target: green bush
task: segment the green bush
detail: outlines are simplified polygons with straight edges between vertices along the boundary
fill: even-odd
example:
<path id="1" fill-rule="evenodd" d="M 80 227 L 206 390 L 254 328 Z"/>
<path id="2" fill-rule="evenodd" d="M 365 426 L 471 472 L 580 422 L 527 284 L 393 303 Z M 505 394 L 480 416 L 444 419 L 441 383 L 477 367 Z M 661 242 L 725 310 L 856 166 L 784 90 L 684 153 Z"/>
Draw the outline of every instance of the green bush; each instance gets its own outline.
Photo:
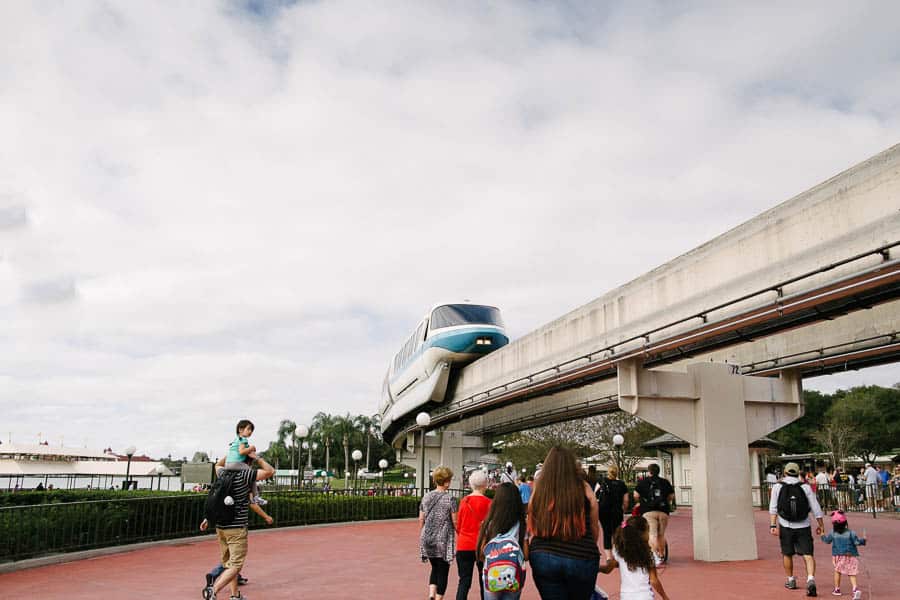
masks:
<path id="1" fill-rule="evenodd" d="M 98 491 L 88 500 L 64 501 L 62 493 L 50 502 L 0 506 L 0 562 L 28 558 L 46 554 L 149 541 L 200 535 L 199 525 L 203 518 L 206 494 L 187 493 L 164 496 L 134 492 L 122 493 L 116 498 L 97 499 Z M 275 526 L 286 526 L 413 517 L 417 516 L 418 498 L 412 497 L 335 495 L 312 492 L 277 492 L 264 496 L 269 500 L 265 509 L 275 520 Z M 251 528 L 265 527 L 260 518 L 251 512 Z"/>
<path id="2" fill-rule="evenodd" d="M 192 492 L 137 490 L 128 491 L 120 490 L 88 490 L 84 489 L 56 490 L 38 491 L 31 490 L 12 493 L 0 493 L 0 506 L 13 506 L 56 503 L 66 503 L 84 501 L 156 497 L 167 497 L 181 495 L 196 495 Z"/>

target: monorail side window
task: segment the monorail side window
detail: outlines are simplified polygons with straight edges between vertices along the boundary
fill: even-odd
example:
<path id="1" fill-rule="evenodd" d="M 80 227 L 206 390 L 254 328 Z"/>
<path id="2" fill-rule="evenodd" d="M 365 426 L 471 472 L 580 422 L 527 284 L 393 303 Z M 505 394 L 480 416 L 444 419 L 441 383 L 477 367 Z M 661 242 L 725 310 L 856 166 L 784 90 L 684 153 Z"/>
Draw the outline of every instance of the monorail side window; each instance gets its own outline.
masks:
<path id="1" fill-rule="evenodd" d="M 436 308 L 431 314 L 431 330 L 469 324 L 485 324 L 503 327 L 503 323 L 498 309 L 494 307 L 475 305 L 463 304 L 459 305 L 446 305 Z"/>

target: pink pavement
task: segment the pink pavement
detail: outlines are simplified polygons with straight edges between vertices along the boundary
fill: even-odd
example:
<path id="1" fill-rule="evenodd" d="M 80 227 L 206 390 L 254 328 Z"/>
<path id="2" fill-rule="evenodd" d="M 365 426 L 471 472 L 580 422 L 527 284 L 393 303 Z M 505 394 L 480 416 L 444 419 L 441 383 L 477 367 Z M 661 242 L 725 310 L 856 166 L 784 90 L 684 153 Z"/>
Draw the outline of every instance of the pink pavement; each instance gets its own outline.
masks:
<path id="1" fill-rule="evenodd" d="M 244 572 L 251 582 L 242 589 L 249 600 L 426 599 L 428 570 L 417 558 L 417 523 L 407 520 L 251 532 L 250 549 Z M 0 575 L 0 600 L 38 599 L 43 600 L 200 598 L 204 573 L 218 561 L 218 547 L 213 537 L 56 565 L 27 569 Z M 755 512 L 760 560 L 725 563 L 705 563 L 692 560 L 690 511 L 681 510 L 670 520 L 671 561 L 660 576 L 671 599 L 756 599 L 801 600 L 804 590 L 785 591 L 777 539 L 768 535 L 768 514 Z M 862 550 L 863 573 L 859 579 L 866 599 L 900 599 L 900 519 L 850 515 L 851 528 L 867 531 L 870 545 Z M 832 597 L 830 547 L 820 542 L 816 543 L 819 597 Z M 618 600 L 618 572 L 599 576 L 597 583 Z M 528 580 L 522 600 L 540 600 L 533 581 Z M 456 590 L 454 565 L 446 598 L 455 599 Z M 800 584 L 806 579 L 800 560 L 794 569 Z M 841 588 L 849 599 L 849 581 Z M 467 597 L 477 598 L 477 588 Z"/>

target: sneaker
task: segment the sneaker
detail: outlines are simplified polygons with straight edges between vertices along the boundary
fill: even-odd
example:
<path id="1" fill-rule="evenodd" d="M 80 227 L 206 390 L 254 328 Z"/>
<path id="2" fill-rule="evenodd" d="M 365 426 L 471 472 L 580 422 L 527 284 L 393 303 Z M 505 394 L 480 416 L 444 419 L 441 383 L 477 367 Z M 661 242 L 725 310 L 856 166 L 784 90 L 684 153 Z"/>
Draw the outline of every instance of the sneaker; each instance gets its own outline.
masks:
<path id="1" fill-rule="evenodd" d="M 789 577 L 783 586 L 787 589 L 797 589 L 797 585 L 796 580 L 794 577 Z"/>
<path id="2" fill-rule="evenodd" d="M 212 586 L 206 586 L 202 591 L 202 596 L 204 600 L 216 600 L 216 594 Z"/>
<path id="3" fill-rule="evenodd" d="M 663 562 L 663 558 L 657 554 L 655 553 L 653 554 L 654 558 L 654 562 L 656 567 L 662 566 Z"/>
<path id="4" fill-rule="evenodd" d="M 214 586 L 215 580 L 215 579 L 211 573 L 207 573 L 205 577 L 206 585 L 207 588 L 211 588 Z"/>
<path id="5" fill-rule="evenodd" d="M 832 590 L 832 595 L 835 596 L 842 596 L 840 588 L 834 588 L 833 592 Z"/>
<path id="6" fill-rule="evenodd" d="M 806 587 L 806 595 L 809 597 L 817 597 L 817 592 L 816 585 L 814 580 L 807 580 Z"/>
<path id="7" fill-rule="evenodd" d="M 861 600 L 862 596 L 861 590 L 858 588 L 854 588 L 852 594 L 852 600 Z"/>
<path id="8" fill-rule="evenodd" d="M 238 584 L 239 585 L 245 585 L 248 583 L 248 579 L 245 577 L 239 574 L 237 578 Z"/>
<path id="9" fill-rule="evenodd" d="M 249 600 L 249 598 L 248 598 L 241 593 L 239 592 L 240 593 L 236 596 L 230 596 L 230 600 Z"/>

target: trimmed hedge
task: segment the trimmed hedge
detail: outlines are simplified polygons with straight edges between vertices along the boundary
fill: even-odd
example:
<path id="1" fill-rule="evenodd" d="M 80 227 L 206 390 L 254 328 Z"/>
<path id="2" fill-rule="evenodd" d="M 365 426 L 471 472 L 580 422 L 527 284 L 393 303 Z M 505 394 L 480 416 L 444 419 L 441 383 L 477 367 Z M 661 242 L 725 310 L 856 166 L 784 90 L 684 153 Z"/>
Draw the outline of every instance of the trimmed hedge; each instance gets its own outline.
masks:
<path id="1" fill-rule="evenodd" d="M 67 503 L 83 501 L 119 499 L 128 499 L 154 497 L 166 497 L 184 495 L 197 495 L 193 492 L 137 490 L 126 491 L 122 490 L 98 490 L 75 489 L 67 490 L 63 489 L 55 490 L 37 491 L 31 490 L 12 493 L 0 493 L 0 506 L 13 506 L 55 503 Z"/>
<path id="2" fill-rule="evenodd" d="M 186 493 L 168 496 L 153 496 L 36 504 L 0 507 L 0 562 L 24 559 L 47 554 L 157 540 L 203 535 L 199 530 L 206 498 L 205 494 Z M 336 495 L 311 492 L 282 492 L 265 495 L 269 502 L 264 508 L 275 520 L 275 526 L 286 526 L 413 517 L 417 515 L 418 497 Z M 265 526 L 260 518 L 251 514 L 251 529 Z"/>

